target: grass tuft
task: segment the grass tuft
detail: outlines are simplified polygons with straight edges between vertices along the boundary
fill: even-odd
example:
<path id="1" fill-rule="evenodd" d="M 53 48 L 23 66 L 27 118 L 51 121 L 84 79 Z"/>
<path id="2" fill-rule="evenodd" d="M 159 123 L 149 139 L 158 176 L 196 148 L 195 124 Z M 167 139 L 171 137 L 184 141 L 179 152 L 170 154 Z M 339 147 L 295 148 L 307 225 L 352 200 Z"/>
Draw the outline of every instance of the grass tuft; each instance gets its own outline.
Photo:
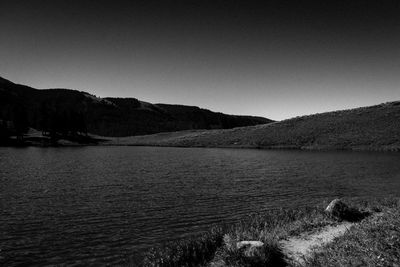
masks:
<path id="1" fill-rule="evenodd" d="M 211 231 L 198 238 L 172 242 L 161 247 L 154 248 L 146 253 L 142 265 L 145 266 L 163 266 L 167 267 L 180 266 L 199 266 L 209 261 L 213 258 L 216 251 L 223 243 L 223 231 L 221 227 L 214 227 Z"/>

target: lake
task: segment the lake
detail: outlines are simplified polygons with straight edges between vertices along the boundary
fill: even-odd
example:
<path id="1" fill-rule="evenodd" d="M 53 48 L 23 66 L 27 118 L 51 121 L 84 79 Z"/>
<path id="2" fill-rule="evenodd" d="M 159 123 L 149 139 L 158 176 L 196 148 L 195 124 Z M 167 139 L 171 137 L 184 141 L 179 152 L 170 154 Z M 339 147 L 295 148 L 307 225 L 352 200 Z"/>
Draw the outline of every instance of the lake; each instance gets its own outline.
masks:
<path id="1" fill-rule="evenodd" d="M 85 265 L 134 263 L 138 258 L 138 254 L 154 245 L 199 234 L 217 223 L 236 221 L 249 213 L 284 207 L 293 207 L 316 204 L 339 197 L 400 195 L 400 153 L 364 152 L 327 152 L 283 150 L 181 148 L 131 147 L 99 147 L 58 148 L 0 148 L 0 266 L 15 266 L 22 263 L 36 265 Z"/>

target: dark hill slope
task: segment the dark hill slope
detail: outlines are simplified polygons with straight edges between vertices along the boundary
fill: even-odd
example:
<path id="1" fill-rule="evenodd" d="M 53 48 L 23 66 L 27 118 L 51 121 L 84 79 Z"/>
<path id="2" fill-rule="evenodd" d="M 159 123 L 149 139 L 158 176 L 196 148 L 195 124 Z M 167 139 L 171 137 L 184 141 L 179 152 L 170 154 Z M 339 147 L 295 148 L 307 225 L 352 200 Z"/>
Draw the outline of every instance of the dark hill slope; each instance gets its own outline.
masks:
<path id="1" fill-rule="evenodd" d="M 266 148 L 290 148 L 313 149 L 351 149 L 374 150 L 400 150 L 400 102 L 391 102 L 375 106 L 304 116 L 268 124 L 224 130 L 198 131 L 192 131 L 176 133 L 167 133 L 121 139 L 117 142 L 113 140 L 111 143 L 138 145 L 213 147 L 243 147 Z"/>
<path id="2" fill-rule="evenodd" d="M 0 77 L 0 120 L 12 121 L 18 111 L 26 114 L 29 126 L 38 129 L 42 129 L 50 124 L 59 124 L 58 128 L 68 128 L 72 121 L 80 120 L 90 133 L 106 136 L 124 136 L 150 134 L 160 132 L 199 129 L 224 129 L 236 127 L 268 123 L 272 120 L 260 117 L 227 115 L 222 113 L 218 113 L 192 106 L 157 104 L 146 103 L 133 98 L 98 98 L 85 92 L 66 89 L 56 89 L 38 90 L 27 86 L 15 84 Z"/>

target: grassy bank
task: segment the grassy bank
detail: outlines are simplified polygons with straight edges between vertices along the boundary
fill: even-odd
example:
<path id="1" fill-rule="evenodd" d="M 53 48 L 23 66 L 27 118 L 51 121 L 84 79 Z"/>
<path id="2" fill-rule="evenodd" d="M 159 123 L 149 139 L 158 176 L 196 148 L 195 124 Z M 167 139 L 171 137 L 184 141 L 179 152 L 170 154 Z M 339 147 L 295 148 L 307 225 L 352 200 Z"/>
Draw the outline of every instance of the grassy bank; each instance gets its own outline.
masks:
<path id="1" fill-rule="evenodd" d="M 374 217 L 367 218 L 362 222 L 343 235 L 339 237 L 319 251 L 315 251 L 313 257 L 305 262 L 307 266 L 396 266 L 400 266 L 400 205 L 399 200 L 390 200 L 378 206 L 383 212 Z"/>
<path id="2" fill-rule="evenodd" d="M 254 214 L 233 225 L 218 226 L 198 238 L 171 243 L 161 247 L 154 248 L 145 255 L 143 266 L 292 266 L 296 264 L 288 260 L 283 253 L 279 242 L 290 237 L 298 236 L 306 232 L 313 233 L 325 227 L 339 225 L 341 221 L 328 215 L 324 210 L 328 203 L 323 203 L 319 206 L 285 210 L 275 210 L 259 214 Z M 316 251 L 313 256 L 305 261 L 304 266 L 396 266 L 392 265 L 400 260 L 400 202 L 399 198 L 371 199 L 367 200 L 363 199 L 353 198 L 345 199 L 346 203 L 358 210 L 364 211 L 370 215 L 354 225 L 344 236 L 338 238 L 333 242 Z M 250 255 L 244 256 L 243 251 L 234 245 L 243 240 L 255 240 L 263 242 L 263 246 Z"/>
<path id="3" fill-rule="evenodd" d="M 338 149 L 361 150 L 375 150 L 396 151 L 400 150 L 400 101 L 373 106 L 304 116 L 267 124 L 226 130 L 200 130 L 164 133 L 150 135 L 119 138 L 113 138 L 104 144 L 117 145 L 139 145 L 162 146 L 191 147 L 215 147 L 258 148 L 285 148 L 308 149 Z"/>

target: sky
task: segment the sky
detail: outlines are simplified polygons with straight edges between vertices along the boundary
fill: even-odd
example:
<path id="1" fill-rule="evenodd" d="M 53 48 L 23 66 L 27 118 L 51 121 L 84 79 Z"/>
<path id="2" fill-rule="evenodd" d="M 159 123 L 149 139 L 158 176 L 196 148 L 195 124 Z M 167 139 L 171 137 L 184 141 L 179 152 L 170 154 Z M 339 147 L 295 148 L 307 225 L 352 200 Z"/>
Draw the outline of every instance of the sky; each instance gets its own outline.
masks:
<path id="1" fill-rule="evenodd" d="M 0 77 L 36 88 L 67 88 L 85 91 L 101 97 L 134 97 L 147 102 L 192 105 L 230 114 L 254 115 L 279 120 L 297 116 L 400 100 L 400 4 L 395 1 L 339 1 L 262 1 L 206 0 L 166 1 L 70 0 L 0 0 Z"/>

